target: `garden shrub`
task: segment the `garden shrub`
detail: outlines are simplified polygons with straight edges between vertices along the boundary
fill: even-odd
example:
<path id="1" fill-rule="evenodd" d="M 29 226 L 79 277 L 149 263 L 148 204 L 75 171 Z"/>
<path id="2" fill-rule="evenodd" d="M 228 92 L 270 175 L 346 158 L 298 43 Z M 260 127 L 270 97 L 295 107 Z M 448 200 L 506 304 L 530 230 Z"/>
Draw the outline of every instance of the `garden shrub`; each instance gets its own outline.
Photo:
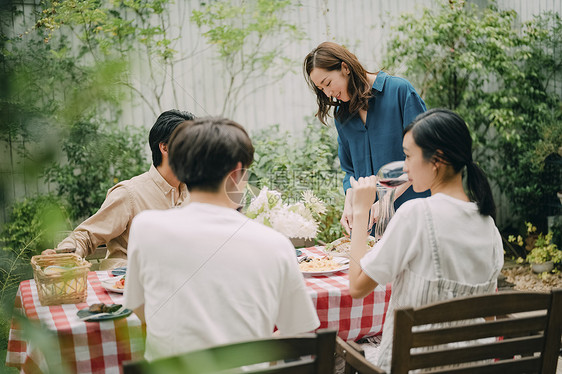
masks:
<path id="1" fill-rule="evenodd" d="M 511 199 L 513 211 L 523 218 L 535 222 L 545 231 L 549 204 L 558 205 L 557 192 L 562 184 L 562 99 L 559 92 L 553 91 L 553 85 L 562 66 L 562 21 L 559 15 L 550 12 L 535 17 L 533 21 L 527 23 L 520 38 L 520 56 L 519 64 L 523 76 L 521 80 L 509 76 L 505 81 L 505 95 L 514 98 L 504 105 L 505 110 L 514 114 L 513 120 L 500 129 L 498 140 L 498 166 L 494 171 L 494 177 L 498 182 L 504 194 Z"/>
<path id="2" fill-rule="evenodd" d="M 61 230 L 69 230 L 68 216 L 62 200 L 52 195 L 42 195 L 24 200 L 13 205 L 8 221 L 0 235 L 0 244 L 2 249 L 0 253 L 0 309 L 0 349 L 4 348 L 10 320 L 2 318 L 6 314 L 9 318 L 14 304 L 14 299 L 20 282 L 33 276 L 30 260 L 33 255 L 40 254 L 42 250 L 53 247 L 54 233 Z"/>
<path id="3" fill-rule="evenodd" d="M 65 156 L 65 161 L 61 163 L 56 163 L 46 169 L 45 177 L 48 181 L 56 183 L 58 195 L 67 202 L 71 219 L 75 221 L 85 218 L 95 213 L 104 201 L 108 189 L 118 182 L 142 173 L 148 170 L 149 164 L 145 161 L 146 157 L 145 144 L 148 138 L 146 129 L 126 127 L 120 130 L 114 126 L 103 126 L 93 120 L 76 122 L 70 128 L 69 134 L 63 138 L 61 146 Z"/>
<path id="4" fill-rule="evenodd" d="M 535 222 L 543 229 L 546 223 L 545 205 L 556 198 L 556 191 L 561 184 L 559 171 L 554 173 L 544 167 L 546 158 L 554 153 L 562 156 L 562 122 L 561 98 L 551 87 L 562 65 L 562 26 L 559 15 L 551 13 L 542 14 L 524 26 L 520 33 L 516 32 L 516 13 L 512 11 L 499 11 L 495 4 L 483 9 L 463 1 L 443 1 L 439 10 L 425 9 L 418 14 L 403 14 L 388 45 L 386 65 L 392 68 L 405 67 L 404 76 L 413 82 L 429 107 L 446 107 L 456 111 L 465 119 L 473 134 L 475 159 L 488 174 L 492 183 L 508 198 L 513 216 L 508 219 Z M 509 225 L 517 226 L 517 222 L 508 222 Z"/>
<path id="5" fill-rule="evenodd" d="M 553 235 L 552 238 L 552 242 L 557 245 L 557 246 L 561 251 L 562 249 L 562 216 L 559 216 L 554 222 L 551 229 Z"/>
<path id="6" fill-rule="evenodd" d="M 279 131 L 279 125 L 274 125 L 252 134 L 252 139 L 255 149 L 255 160 L 250 169 L 252 173 L 248 184 L 256 186 L 260 190 L 263 186 L 280 191 L 284 202 L 293 203 L 301 200 L 301 193 L 308 189 L 312 190 L 317 197 L 326 203 L 327 211 L 322 217 L 320 224 L 318 239 L 328 243 L 343 235 L 340 220 L 344 203 L 344 198 L 342 184 L 343 174 L 339 167 L 337 152 L 337 138 L 334 128 L 323 126 L 318 121 L 309 119 L 301 134 L 292 135 L 288 132 Z"/>
<path id="7" fill-rule="evenodd" d="M 3 251 L 10 251 L 16 253 L 23 250 L 21 257 L 29 258 L 47 248 L 52 248 L 53 242 L 52 233 L 59 231 L 71 229 L 66 206 L 62 199 L 52 195 L 41 195 L 31 198 L 27 198 L 13 205 L 7 222 L 3 230 L 0 234 L 0 239 Z"/>

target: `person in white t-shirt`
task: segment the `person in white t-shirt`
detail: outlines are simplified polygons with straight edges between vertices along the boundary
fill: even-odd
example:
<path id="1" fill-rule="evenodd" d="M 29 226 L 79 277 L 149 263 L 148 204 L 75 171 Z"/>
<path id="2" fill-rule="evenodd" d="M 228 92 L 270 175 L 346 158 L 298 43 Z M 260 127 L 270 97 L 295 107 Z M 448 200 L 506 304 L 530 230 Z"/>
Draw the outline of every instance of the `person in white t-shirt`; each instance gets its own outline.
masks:
<path id="1" fill-rule="evenodd" d="M 350 291 L 353 298 L 365 297 L 379 284 L 392 283 L 392 295 L 383 330 L 381 344 L 374 356 L 375 363 L 386 371 L 390 370 L 395 308 L 408 306 L 415 307 L 456 297 L 495 292 L 497 277 L 503 265 L 503 249 L 501 236 L 494 223 L 495 205 L 489 184 L 484 173 L 472 160 L 472 140 L 468 129 L 463 119 L 453 112 L 445 109 L 434 109 L 419 115 L 404 131 L 403 146 L 406 157 L 404 169 L 416 192 L 431 189 L 431 198 L 417 199 L 404 203 L 390 222 L 384 234 L 371 252 L 366 253 L 366 236 L 369 211 L 376 192 L 376 176 L 352 180 L 354 224 L 350 269 Z M 467 192 L 463 186 L 463 176 L 466 172 Z"/>
<path id="2" fill-rule="evenodd" d="M 276 326 L 281 334 L 289 335 L 314 331 L 319 325 L 319 320 L 296 260 L 295 249 L 287 238 L 274 230 L 252 220 L 237 211 L 247 179 L 246 169 L 253 161 L 254 149 L 250 139 L 242 126 L 230 120 L 217 118 L 202 118 L 182 123 L 173 133 L 169 143 L 170 166 L 178 179 L 187 185 L 191 198 L 187 206 L 165 211 L 145 211 L 136 216 L 131 227 L 128 255 L 124 305 L 134 311 L 142 321 L 146 321 L 147 333 L 145 358 L 149 361 L 211 346 L 271 336 Z"/>

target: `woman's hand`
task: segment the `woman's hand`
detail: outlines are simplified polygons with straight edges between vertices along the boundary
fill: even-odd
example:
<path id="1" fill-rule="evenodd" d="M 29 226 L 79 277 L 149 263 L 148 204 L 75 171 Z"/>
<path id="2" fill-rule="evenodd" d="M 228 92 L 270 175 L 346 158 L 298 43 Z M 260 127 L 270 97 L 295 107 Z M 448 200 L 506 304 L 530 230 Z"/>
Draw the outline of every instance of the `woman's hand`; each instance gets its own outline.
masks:
<path id="1" fill-rule="evenodd" d="M 349 236 L 352 228 L 353 220 L 353 216 L 352 201 L 353 191 L 350 187 L 346 192 L 344 207 L 340 221 L 340 222 L 346 231 Z"/>
<path id="2" fill-rule="evenodd" d="M 45 255 L 52 255 L 58 253 L 53 249 L 46 249 L 40 254 Z"/>
<path id="3" fill-rule="evenodd" d="M 367 249 L 367 229 L 369 214 L 369 210 L 375 210 L 373 204 L 376 194 L 376 188 L 377 178 L 374 176 L 364 178 L 360 178 L 356 181 L 353 177 L 350 180 L 353 191 L 352 203 L 354 219 L 356 222 L 356 227 L 351 240 L 350 269 L 349 267 L 350 295 L 354 298 L 362 298 L 368 295 L 377 286 L 376 282 L 363 272 L 360 266 L 360 260 L 365 256 Z M 373 211 L 370 215 L 373 216 Z"/>
<path id="4" fill-rule="evenodd" d="M 363 212 L 368 212 L 374 206 L 373 202 L 376 197 L 376 188 L 377 178 L 374 176 L 367 177 L 362 177 L 357 180 L 351 177 L 350 182 L 353 189 L 352 202 L 352 208 L 354 212 L 360 211 Z M 371 213 L 373 216 L 374 208 Z"/>

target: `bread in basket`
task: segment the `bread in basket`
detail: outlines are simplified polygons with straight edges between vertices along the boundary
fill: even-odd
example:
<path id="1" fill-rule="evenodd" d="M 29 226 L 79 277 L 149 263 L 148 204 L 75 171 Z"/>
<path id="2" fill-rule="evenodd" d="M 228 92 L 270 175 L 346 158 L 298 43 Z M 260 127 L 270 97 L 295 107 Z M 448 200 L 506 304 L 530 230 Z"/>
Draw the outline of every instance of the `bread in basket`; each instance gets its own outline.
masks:
<path id="1" fill-rule="evenodd" d="M 40 303 L 45 306 L 49 305 L 70 304 L 80 303 L 85 301 L 87 296 L 87 275 L 92 264 L 74 253 L 62 253 L 64 254 L 41 255 L 32 256 L 31 261 Z"/>

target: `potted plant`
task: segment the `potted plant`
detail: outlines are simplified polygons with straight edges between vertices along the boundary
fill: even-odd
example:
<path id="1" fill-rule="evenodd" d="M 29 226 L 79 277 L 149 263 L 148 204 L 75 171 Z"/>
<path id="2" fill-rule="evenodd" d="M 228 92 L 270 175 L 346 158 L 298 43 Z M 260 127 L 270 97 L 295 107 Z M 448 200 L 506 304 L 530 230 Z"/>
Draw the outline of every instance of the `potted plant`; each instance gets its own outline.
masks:
<path id="1" fill-rule="evenodd" d="M 531 269 L 536 273 L 550 272 L 553 269 L 555 264 L 562 262 L 562 251 L 558 249 L 557 245 L 552 242 L 552 232 L 549 231 L 547 235 L 539 234 L 535 242 L 533 247 L 527 256 L 527 260 L 531 265 Z"/>
<path id="2" fill-rule="evenodd" d="M 512 235 L 509 236 L 508 241 L 515 243 L 522 247 L 524 246 L 528 253 L 525 260 L 522 258 L 518 258 L 517 263 L 521 263 L 526 260 L 531 266 L 532 272 L 539 273 L 549 272 L 553 270 L 555 265 L 562 262 L 562 252 L 552 240 L 553 236 L 553 232 L 549 231 L 545 236 L 543 233 L 537 234 L 537 228 L 528 222 L 524 222 L 527 228 L 527 235 L 525 239 L 520 235 L 516 237 Z"/>

